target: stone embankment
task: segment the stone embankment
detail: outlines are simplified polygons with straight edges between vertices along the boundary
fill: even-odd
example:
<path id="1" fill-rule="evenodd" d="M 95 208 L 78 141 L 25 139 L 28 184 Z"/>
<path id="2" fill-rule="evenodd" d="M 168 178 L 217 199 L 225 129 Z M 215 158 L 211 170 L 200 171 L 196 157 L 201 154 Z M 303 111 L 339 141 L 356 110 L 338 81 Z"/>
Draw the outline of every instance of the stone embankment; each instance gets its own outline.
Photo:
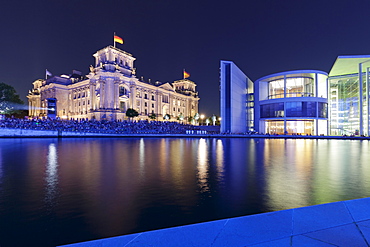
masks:
<path id="1" fill-rule="evenodd" d="M 176 134 L 168 133 L 164 134 L 148 133 L 133 133 L 125 134 L 103 133 L 91 132 L 51 130 L 40 130 L 24 129 L 0 128 L 0 138 L 47 138 L 90 137 L 167 137 L 208 138 L 257 138 L 280 139 L 333 139 L 356 140 L 370 140 L 370 137 L 354 136 L 322 136 L 288 135 L 273 135 L 251 134 L 220 134 L 210 133 L 206 131 L 202 130 L 192 131 L 186 131 L 186 134 Z"/>

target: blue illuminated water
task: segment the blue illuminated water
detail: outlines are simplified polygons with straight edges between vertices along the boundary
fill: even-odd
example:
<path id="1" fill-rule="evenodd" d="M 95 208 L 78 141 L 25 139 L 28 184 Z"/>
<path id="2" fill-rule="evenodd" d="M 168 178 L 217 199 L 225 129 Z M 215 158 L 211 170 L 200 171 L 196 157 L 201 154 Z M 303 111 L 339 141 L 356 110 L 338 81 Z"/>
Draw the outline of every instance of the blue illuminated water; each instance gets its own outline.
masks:
<path id="1" fill-rule="evenodd" d="M 53 246 L 181 225 L 238 216 L 370 196 L 370 146 L 368 141 L 338 140 L 246 139 L 238 138 L 222 139 L 120 138 L 114 139 L 102 138 L 98 139 L 0 139 L 0 246 Z"/>

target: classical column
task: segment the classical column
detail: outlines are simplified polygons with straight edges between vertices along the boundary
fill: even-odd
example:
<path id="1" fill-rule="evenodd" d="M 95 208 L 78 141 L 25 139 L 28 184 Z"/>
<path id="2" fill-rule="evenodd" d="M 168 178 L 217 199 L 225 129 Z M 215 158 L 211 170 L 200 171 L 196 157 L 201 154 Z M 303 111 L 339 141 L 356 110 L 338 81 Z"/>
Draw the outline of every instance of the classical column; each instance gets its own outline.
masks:
<path id="1" fill-rule="evenodd" d="M 130 97 L 130 104 L 129 108 L 136 109 L 136 96 L 137 92 L 136 90 L 136 86 L 135 84 L 131 84 L 130 87 L 131 94 Z"/>
<path id="2" fill-rule="evenodd" d="M 105 80 L 101 79 L 99 79 L 100 91 L 100 98 L 99 107 L 100 109 L 105 108 L 105 88 L 106 84 Z"/>
<path id="3" fill-rule="evenodd" d="M 96 80 L 90 80 L 90 110 L 92 111 L 96 109 L 96 92 L 95 94 L 96 86 Z"/>
<path id="4" fill-rule="evenodd" d="M 155 94 L 155 101 L 156 99 L 155 106 L 155 113 L 157 116 L 157 121 L 160 114 L 161 114 L 160 110 L 161 106 L 161 99 L 160 95 L 158 91 L 156 91 Z"/>
<path id="5" fill-rule="evenodd" d="M 118 78 L 114 80 L 114 88 L 113 92 L 114 96 L 113 108 L 115 109 L 119 109 L 119 85 L 120 81 Z"/>

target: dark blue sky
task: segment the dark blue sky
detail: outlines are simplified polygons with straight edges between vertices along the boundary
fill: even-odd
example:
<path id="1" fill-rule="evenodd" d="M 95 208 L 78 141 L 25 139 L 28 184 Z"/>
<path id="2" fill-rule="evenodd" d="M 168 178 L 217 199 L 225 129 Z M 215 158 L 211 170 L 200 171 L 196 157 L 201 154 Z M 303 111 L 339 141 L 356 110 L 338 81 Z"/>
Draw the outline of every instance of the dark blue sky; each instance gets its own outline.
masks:
<path id="1" fill-rule="evenodd" d="M 191 74 L 190 79 L 197 83 L 200 99 L 200 113 L 211 114 L 219 114 L 219 60 L 232 60 L 254 81 L 263 76 L 277 72 L 299 69 L 316 69 L 328 72 L 338 55 L 349 55 L 370 54 L 370 13 L 370 1 L 339 1 L 292 0 L 276 1 L 258 0 L 252 1 L 188 0 L 184 1 L 170 0 L 106 0 L 102 1 L 70 0 L 24 0 L 20 1 L 7 1 L 0 6 L 0 73 L 0 81 L 14 86 L 23 100 L 35 79 L 44 78 L 46 68 L 55 75 L 70 73 L 74 68 L 86 74 L 94 61 L 92 55 L 98 50 L 112 43 L 114 31 L 125 40 L 125 44 L 116 46 L 136 56 L 137 76 L 142 76 L 146 79 L 165 81 L 181 80 L 183 67 Z"/>

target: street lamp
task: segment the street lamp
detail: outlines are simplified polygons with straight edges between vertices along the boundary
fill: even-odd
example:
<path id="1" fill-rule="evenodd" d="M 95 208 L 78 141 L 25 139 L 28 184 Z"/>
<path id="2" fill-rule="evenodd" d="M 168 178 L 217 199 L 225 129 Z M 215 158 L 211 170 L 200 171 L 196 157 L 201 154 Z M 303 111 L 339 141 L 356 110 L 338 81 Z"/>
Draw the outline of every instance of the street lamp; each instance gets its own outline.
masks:
<path id="1" fill-rule="evenodd" d="M 201 121 L 202 123 L 205 116 L 203 115 L 205 114 L 202 114 L 200 115 Z"/>

